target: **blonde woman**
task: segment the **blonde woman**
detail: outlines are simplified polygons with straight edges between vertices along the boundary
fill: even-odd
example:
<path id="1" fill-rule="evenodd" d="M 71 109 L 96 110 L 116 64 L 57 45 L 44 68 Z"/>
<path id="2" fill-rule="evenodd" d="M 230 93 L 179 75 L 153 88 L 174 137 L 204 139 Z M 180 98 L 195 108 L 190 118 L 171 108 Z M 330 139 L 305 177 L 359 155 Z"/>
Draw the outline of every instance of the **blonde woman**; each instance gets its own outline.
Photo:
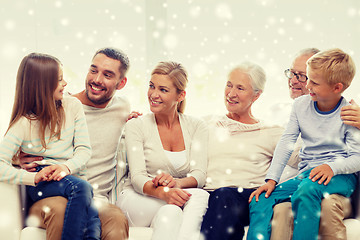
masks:
<path id="1" fill-rule="evenodd" d="M 146 227 L 153 226 L 153 234 L 152 239 L 199 239 L 200 225 L 207 206 L 208 193 L 200 188 L 204 185 L 206 176 L 208 131 L 205 123 L 198 119 L 183 114 L 185 102 L 187 79 L 187 73 L 181 64 L 173 62 L 160 62 L 152 72 L 148 92 L 148 97 L 151 113 L 128 122 L 125 127 L 127 154 L 130 172 L 123 191 L 120 194 L 118 204 L 128 218 L 130 226 Z"/>

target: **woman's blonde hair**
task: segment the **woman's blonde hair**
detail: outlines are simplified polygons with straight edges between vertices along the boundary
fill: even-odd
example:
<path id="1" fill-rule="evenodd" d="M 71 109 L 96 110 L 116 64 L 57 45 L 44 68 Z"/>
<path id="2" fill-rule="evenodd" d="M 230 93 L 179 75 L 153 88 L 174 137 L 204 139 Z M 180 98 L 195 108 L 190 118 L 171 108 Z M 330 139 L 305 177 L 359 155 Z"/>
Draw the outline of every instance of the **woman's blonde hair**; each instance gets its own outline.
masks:
<path id="1" fill-rule="evenodd" d="M 179 94 L 183 91 L 185 91 L 187 84 L 188 80 L 187 77 L 187 73 L 184 67 L 179 63 L 178 63 L 170 61 L 168 62 L 160 62 L 155 68 L 152 72 L 151 75 L 157 74 L 162 75 L 166 75 L 170 78 L 177 89 L 177 91 Z M 177 104 L 177 111 L 181 113 L 183 113 L 185 108 L 185 99 Z"/>
<path id="2" fill-rule="evenodd" d="M 61 128 L 65 120 L 64 115 L 64 111 L 61 100 L 55 101 L 54 94 L 59 82 L 59 70 L 62 63 L 56 58 L 47 54 L 35 53 L 31 53 L 23 58 L 21 62 L 18 70 L 16 82 L 15 97 L 12 113 L 8 130 L 23 116 L 31 120 L 36 120 L 39 122 L 40 130 L 39 134 L 42 146 L 46 149 L 45 133 L 48 128 L 50 131 L 50 137 L 56 137 L 60 139 Z"/>

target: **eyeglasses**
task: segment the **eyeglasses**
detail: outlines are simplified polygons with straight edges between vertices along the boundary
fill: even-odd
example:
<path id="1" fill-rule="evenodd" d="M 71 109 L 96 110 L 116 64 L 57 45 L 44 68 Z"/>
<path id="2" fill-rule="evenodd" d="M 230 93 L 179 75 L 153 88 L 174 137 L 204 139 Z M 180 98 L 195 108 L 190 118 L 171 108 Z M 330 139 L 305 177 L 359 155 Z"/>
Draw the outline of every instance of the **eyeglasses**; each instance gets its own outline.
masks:
<path id="1" fill-rule="evenodd" d="M 307 76 L 303 74 L 297 73 L 292 72 L 290 69 L 286 69 L 284 72 L 285 76 L 290 79 L 294 77 L 295 75 L 296 77 L 296 79 L 300 82 L 305 83 L 308 79 L 308 77 Z"/>

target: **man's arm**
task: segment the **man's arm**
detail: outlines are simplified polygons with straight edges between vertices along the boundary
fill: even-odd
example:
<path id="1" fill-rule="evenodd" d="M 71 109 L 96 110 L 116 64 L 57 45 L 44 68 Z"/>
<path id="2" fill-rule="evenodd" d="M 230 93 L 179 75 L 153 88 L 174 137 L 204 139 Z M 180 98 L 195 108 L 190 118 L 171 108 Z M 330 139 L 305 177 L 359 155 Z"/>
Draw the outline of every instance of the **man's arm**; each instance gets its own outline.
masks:
<path id="1" fill-rule="evenodd" d="M 334 161 L 326 163 L 326 164 L 330 166 L 332 170 L 334 175 L 343 174 L 348 174 L 355 173 L 359 171 L 360 171 L 360 133 L 359 129 L 352 127 L 348 126 L 346 130 L 345 131 L 345 138 L 344 136 L 346 147 L 346 155 L 344 156 L 337 156 L 334 160 Z"/>
<path id="2" fill-rule="evenodd" d="M 341 118 L 345 124 L 353 126 L 359 129 L 360 129 L 360 108 L 354 100 L 352 100 L 350 101 L 351 105 L 345 106 L 341 109 Z"/>
<path id="3" fill-rule="evenodd" d="M 43 157 L 39 156 L 36 156 L 25 153 L 21 151 L 17 157 L 18 158 L 13 160 L 18 163 L 21 168 L 27 171 L 32 172 L 36 171 L 36 167 L 39 165 L 34 161 L 39 161 L 43 160 Z"/>

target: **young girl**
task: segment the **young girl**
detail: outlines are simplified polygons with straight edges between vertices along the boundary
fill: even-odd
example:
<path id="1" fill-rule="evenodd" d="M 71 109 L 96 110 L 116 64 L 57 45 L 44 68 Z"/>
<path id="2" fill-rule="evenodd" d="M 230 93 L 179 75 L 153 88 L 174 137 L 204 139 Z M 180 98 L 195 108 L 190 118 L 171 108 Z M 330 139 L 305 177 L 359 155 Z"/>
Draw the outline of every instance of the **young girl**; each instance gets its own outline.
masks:
<path id="1" fill-rule="evenodd" d="M 87 182 L 73 175 L 82 176 L 85 166 L 91 155 L 91 151 L 85 117 L 81 104 L 76 98 L 70 97 L 63 98 L 63 91 L 66 83 L 63 77 L 60 61 L 54 57 L 45 54 L 31 53 L 22 60 L 18 70 L 15 95 L 15 100 L 9 127 L 0 146 L 0 181 L 16 184 L 27 184 L 27 191 L 34 202 L 47 197 L 62 196 L 68 199 L 64 220 L 62 239 L 100 239 L 100 221 L 96 210 L 92 206 L 92 188 Z M 38 162 L 37 172 L 29 172 L 12 167 L 11 162 L 14 155 L 20 151 L 31 155 L 42 156 L 43 160 Z"/>

